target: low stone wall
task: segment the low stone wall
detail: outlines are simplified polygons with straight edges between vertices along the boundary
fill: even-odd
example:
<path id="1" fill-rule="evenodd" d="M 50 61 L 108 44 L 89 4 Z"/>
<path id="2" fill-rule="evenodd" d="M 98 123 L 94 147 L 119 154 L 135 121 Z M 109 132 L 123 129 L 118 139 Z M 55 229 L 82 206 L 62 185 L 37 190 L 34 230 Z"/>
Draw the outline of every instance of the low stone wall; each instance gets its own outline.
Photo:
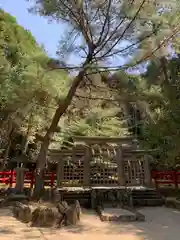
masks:
<path id="1" fill-rule="evenodd" d="M 85 188 L 69 187 L 67 188 L 58 188 L 60 189 L 53 188 L 45 189 L 44 194 L 42 198 L 43 201 L 47 201 L 56 202 L 65 201 L 69 203 L 67 204 L 72 204 L 77 198 L 79 201 L 81 206 L 83 206 L 95 209 L 97 205 L 103 205 L 124 206 L 132 206 L 132 197 L 131 190 L 130 188 L 120 187 L 93 187 L 89 188 L 89 187 Z M 30 200 L 33 195 L 33 189 L 27 188 L 24 189 L 24 193 Z M 14 189 L 7 189 L 9 190 L 4 190 L 2 194 L 5 195 L 9 195 L 14 192 Z"/>
<path id="2" fill-rule="evenodd" d="M 43 198 L 41 200 L 54 202 L 65 201 L 69 204 L 72 204 L 77 198 L 80 203 L 81 206 L 88 208 L 97 209 L 95 208 L 99 205 L 104 206 L 131 206 L 132 208 L 132 197 L 131 190 L 130 188 L 120 187 L 96 187 L 88 188 L 90 187 L 85 188 L 77 187 L 67 187 L 69 188 L 49 189 L 45 189 L 45 192 Z M 30 189 L 25 189 L 25 191 L 26 195 L 30 197 L 32 195 Z"/>
<path id="3" fill-rule="evenodd" d="M 98 189 L 93 189 L 91 193 L 91 207 L 94 209 L 96 209 L 98 205 L 99 206 L 102 208 L 107 207 L 125 207 L 123 206 L 133 207 L 131 189 L 129 189 L 123 188 L 125 189 L 119 188 L 96 188 Z"/>
<path id="4" fill-rule="evenodd" d="M 86 208 L 91 208 L 96 209 L 97 205 L 106 206 L 132 206 L 132 198 L 131 189 L 125 188 L 114 187 L 114 188 L 110 187 L 84 188 L 80 188 L 72 187 L 70 188 L 61 188 L 57 189 L 53 188 L 45 189 L 45 191 L 42 200 L 45 201 L 49 201 L 55 203 L 57 203 L 61 201 L 65 201 L 69 204 L 72 204 L 77 198 L 79 201 L 81 206 L 85 207 Z M 24 188 L 24 195 L 27 199 L 31 199 L 33 195 L 33 189 L 28 188 Z M 14 189 L 3 190 L 2 196 L 6 198 L 5 196 L 9 196 L 14 193 Z"/>

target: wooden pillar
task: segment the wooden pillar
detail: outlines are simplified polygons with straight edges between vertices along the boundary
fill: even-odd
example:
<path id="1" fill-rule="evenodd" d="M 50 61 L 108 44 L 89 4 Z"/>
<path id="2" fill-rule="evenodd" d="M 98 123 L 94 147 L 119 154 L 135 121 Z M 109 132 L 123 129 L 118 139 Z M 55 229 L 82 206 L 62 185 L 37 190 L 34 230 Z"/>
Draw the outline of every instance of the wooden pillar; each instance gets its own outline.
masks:
<path id="1" fill-rule="evenodd" d="M 10 186 L 8 187 L 12 188 L 13 186 L 14 176 L 14 172 L 13 168 L 10 172 L 10 183 L 9 181 Z"/>
<path id="2" fill-rule="evenodd" d="M 64 178 L 64 161 L 62 155 L 60 155 L 57 168 L 57 187 L 61 187 L 62 186 L 62 182 Z"/>
<path id="3" fill-rule="evenodd" d="M 73 146 L 72 151 L 72 162 L 75 162 L 76 160 L 76 146 L 77 145 Z"/>
<path id="4" fill-rule="evenodd" d="M 147 154 L 144 156 L 144 184 L 146 187 L 150 187 L 152 186 L 151 175 L 150 167 L 149 158 Z"/>
<path id="5" fill-rule="evenodd" d="M 83 182 L 85 186 L 90 186 L 90 180 L 91 172 L 90 163 L 92 155 L 91 150 L 92 149 L 88 146 L 85 147 L 84 163 L 84 169 Z"/>
<path id="6" fill-rule="evenodd" d="M 50 185 L 52 189 L 54 185 L 54 183 L 55 177 L 54 172 L 51 172 L 50 179 Z"/>
<path id="7" fill-rule="evenodd" d="M 27 169 L 19 167 L 17 168 L 16 169 L 16 182 L 15 191 L 18 193 L 22 193 L 24 189 L 24 176 L 25 172 Z"/>
<path id="8" fill-rule="evenodd" d="M 33 187 L 35 181 L 34 180 L 34 171 L 33 171 L 31 172 L 30 173 L 30 178 L 31 180 L 30 184 L 30 188 L 34 188 Z"/>
<path id="9" fill-rule="evenodd" d="M 118 173 L 118 182 L 120 186 L 125 186 L 125 181 L 124 166 L 124 161 L 122 151 L 122 146 L 118 146 L 116 154 L 117 169 Z"/>

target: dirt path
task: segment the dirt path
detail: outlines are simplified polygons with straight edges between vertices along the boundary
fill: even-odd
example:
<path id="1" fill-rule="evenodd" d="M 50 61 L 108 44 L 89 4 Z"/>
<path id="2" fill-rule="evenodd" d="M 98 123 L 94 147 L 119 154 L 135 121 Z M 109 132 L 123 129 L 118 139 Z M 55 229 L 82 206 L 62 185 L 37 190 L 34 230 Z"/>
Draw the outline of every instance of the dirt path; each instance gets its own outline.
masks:
<path id="1" fill-rule="evenodd" d="M 76 227 L 71 227 L 64 229 L 45 229 L 31 228 L 27 225 L 20 222 L 13 218 L 10 210 L 4 209 L 0 209 L 0 240 L 24 240 L 28 239 L 35 240 L 79 240 L 96 240 L 94 239 L 103 240 L 169 240 L 179 240 L 180 230 L 180 212 L 170 209 L 164 208 L 157 207 L 159 208 L 145 208 L 140 211 L 145 214 L 146 218 L 146 222 L 126 224 L 105 223 L 101 222 L 98 217 L 94 215 L 94 213 L 89 211 L 84 213 L 80 224 Z"/>

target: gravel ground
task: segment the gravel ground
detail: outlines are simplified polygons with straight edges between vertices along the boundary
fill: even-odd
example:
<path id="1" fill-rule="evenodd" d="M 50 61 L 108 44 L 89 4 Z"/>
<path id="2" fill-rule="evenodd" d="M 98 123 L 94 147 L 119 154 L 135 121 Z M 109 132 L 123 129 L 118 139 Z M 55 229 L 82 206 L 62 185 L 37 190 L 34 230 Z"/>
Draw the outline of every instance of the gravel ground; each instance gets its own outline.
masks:
<path id="1" fill-rule="evenodd" d="M 159 207 L 155 208 L 144 208 L 140 210 L 146 217 L 146 222 L 139 222 L 131 223 L 127 224 L 123 223 L 101 222 L 97 216 L 91 211 L 84 211 L 81 221 L 78 226 L 74 227 L 70 227 L 62 229 L 48 229 L 32 228 L 25 224 L 20 222 L 12 217 L 12 212 L 8 209 L 0 209 L 0 240 L 24 240 L 29 239 L 34 240 L 38 239 L 43 240 L 87 240 L 96 240 L 94 239 L 103 240 L 170 240 L 180 240 L 180 212 L 175 210 L 163 207 Z"/>

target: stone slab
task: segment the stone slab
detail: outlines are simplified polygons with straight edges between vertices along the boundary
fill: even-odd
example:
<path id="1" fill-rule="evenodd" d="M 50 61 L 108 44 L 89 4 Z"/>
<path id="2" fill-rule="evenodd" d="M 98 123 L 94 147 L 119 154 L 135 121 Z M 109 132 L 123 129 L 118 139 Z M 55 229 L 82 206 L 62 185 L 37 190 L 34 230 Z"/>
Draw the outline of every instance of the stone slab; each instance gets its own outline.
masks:
<path id="1" fill-rule="evenodd" d="M 127 222 L 136 221 L 136 214 L 128 210 L 120 208 L 107 208 L 103 210 L 102 210 L 100 215 L 100 219 L 103 221 L 120 221 Z"/>
<path id="2" fill-rule="evenodd" d="M 107 208 L 103 210 L 102 213 L 103 215 L 112 216 L 116 215 L 119 216 L 124 215 L 122 216 L 127 215 L 136 215 L 130 211 L 127 210 L 122 208 Z"/>

